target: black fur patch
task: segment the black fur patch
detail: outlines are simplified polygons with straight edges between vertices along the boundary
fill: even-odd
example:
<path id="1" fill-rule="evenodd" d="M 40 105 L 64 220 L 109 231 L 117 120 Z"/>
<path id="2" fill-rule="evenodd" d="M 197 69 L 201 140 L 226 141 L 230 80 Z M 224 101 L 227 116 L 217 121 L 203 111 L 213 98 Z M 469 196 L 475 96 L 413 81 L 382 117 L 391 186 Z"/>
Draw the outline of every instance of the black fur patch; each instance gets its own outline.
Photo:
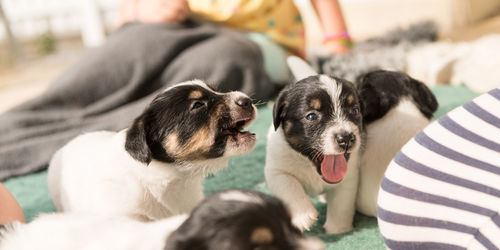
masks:
<path id="1" fill-rule="evenodd" d="M 141 115 L 140 117 L 136 118 L 134 122 L 127 132 L 126 142 L 125 147 L 128 152 L 133 156 L 133 158 L 141 162 L 147 163 L 151 162 L 152 158 L 152 153 L 147 143 L 146 134 L 143 120 Z"/>
<path id="2" fill-rule="evenodd" d="M 339 110 L 335 110 L 332 97 L 327 91 L 324 84 L 320 82 L 320 76 L 318 75 L 306 78 L 288 86 L 282 90 L 275 103 L 273 113 L 274 128 L 282 127 L 288 144 L 295 150 L 308 157 L 314 163 L 318 166 L 322 159 L 318 159 L 318 155 L 323 154 L 323 149 L 319 142 L 323 140 L 322 135 L 328 127 L 334 126 L 336 121 L 335 112 L 339 112 Z M 338 78 L 330 77 L 342 86 L 342 91 L 339 97 L 339 104 L 340 111 L 347 119 L 359 127 L 360 133 L 363 129 L 357 90 L 351 82 Z M 316 109 L 310 105 L 312 99 L 318 100 L 321 104 L 320 108 Z M 311 121 L 306 118 L 311 114 L 317 119 Z M 351 95 L 351 102 L 347 101 Z"/>
<path id="3" fill-rule="evenodd" d="M 274 197 L 253 191 L 243 190 L 237 191 L 253 196 L 262 202 L 249 202 L 234 200 L 223 200 L 219 198 L 220 194 L 235 191 L 233 190 L 227 190 L 214 194 L 207 198 L 195 208 L 190 217 L 173 233 L 168 238 L 165 250 L 186 250 L 190 249 L 203 250 L 246 250 L 259 249 L 264 250 L 268 249 L 281 250 L 291 250 L 298 249 L 299 240 L 305 237 L 291 224 L 291 218 L 282 202 L 278 199 Z M 272 234 L 272 242 L 264 244 L 256 244 L 251 242 L 251 236 L 253 231 L 259 228 L 267 228 Z"/>
<path id="4" fill-rule="evenodd" d="M 410 77 L 404 73 L 379 70 L 365 74 L 358 79 L 357 84 L 360 94 L 360 98 L 363 105 L 363 122 L 366 125 L 384 116 L 389 110 L 397 105 L 402 98 L 409 98 L 426 118 L 430 119 L 438 107 L 437 100 L 428 87 L 423 83 Z"/>
<path id="5" fill-rule="evenodd" d="M 216 117 L 219 128 L 231 122 L 228 108 L 223 109 L 221 113 L 216 114 L 217 106 L 224 105 L 226 96 L 216 93 L 201 86 L 194 84 L 175 87 L 158 95 L 146 109 L 133 123 L 128 130 L 125 145 L 126 151 L 135 159 L 148 165 L 152 159 L 165 162 L 174 162 L 179 160 L 170 152 L 168 152 L 164 145 L 168 135 L 175 133 L 178 137 L 179 147 L 184 146 L 195 133 L 207 126 L 214 116 L 219 116 Z M 196 160 L 219 157 L 224 154 L 227 140 L 227 137 L 221 136 L 218 133 L 210 136 L 215 137 L 215 141 L 208 151 L 200 152 L 191 159 Z M 200 91 L 203 95 L 198 99 L 189 99 L 189 94 L 195 90 Z"/>

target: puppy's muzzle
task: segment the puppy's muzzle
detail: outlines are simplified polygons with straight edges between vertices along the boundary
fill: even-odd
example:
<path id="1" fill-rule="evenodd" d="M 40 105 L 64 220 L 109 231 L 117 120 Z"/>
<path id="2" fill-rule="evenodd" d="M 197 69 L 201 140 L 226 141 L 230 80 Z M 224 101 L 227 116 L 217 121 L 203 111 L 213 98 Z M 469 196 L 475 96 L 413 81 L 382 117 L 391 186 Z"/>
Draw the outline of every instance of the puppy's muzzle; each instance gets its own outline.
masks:
<path id="1" fill-rule="evenodd" d="M 231 110 L 230 115 L 231 122 L 222 126 L 221 133 L 223 135 L 230 135 L 234 136 L 249 135 L 255 135 L 247 131 L 240 131 L 247 127 L 256 117 L 256 109 L 252 102 L 250 98 L 245 95 L 238 93 L 234 93 L 228 101 Z"/>
<path id="2" fill-rule="evenodd" d="M 243 116 L 253 116 L 253 114 L 255 111 L 253 106 L 252 105 L 252 101 L 250 98 L 246 97 L 239 97 L 239 98 L 235 100 L 235 102 L 237 106 L 243 114 Z"/>
<path id="3" fill-rule="evenodd" d="M 338 146 L 346 151 L 346 152 L 352 148 L 356 141 L 356 136 L 352 133 L 342 132 L 344 133 L 339 133 L 334 135 L 334 139 Z"/>

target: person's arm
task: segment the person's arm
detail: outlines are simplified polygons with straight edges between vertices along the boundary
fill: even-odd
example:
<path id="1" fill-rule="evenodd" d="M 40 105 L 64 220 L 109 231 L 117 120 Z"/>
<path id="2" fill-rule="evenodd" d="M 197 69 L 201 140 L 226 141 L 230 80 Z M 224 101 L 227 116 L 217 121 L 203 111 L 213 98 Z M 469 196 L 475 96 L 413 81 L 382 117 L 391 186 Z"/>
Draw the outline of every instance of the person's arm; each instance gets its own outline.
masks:
<path id="1" fill-rule="evenodd" d="M 3 184 L 0 183 L 0 225 L 5 224 L 16 221 L 25 222 L 25 218 L 23 212 L 21 208 L 14 197 Z"/>
<path id="2" fill-rule="evenodd" d="M 343 53 L 349 51 L 351 47 L 350 43 L 352 42 L 348 34 L 348 31 L 344 19 L 341 8 L 339 4 L 338 0 L 310 0 L 316 12 L 324 33 L 323 42 L 324 46 L 332 52 L 335 53 Z"/>
<path id="3" fill-rule="evenodd" d="M 132 22 L 136 21 L 144 23 L 159 23 L 163 22 L 178 23 L 183 21 L 188 18 L 190 12 L 187 0 L 122 0 L 119 10 L 118 26 L 128 22 Z"/>

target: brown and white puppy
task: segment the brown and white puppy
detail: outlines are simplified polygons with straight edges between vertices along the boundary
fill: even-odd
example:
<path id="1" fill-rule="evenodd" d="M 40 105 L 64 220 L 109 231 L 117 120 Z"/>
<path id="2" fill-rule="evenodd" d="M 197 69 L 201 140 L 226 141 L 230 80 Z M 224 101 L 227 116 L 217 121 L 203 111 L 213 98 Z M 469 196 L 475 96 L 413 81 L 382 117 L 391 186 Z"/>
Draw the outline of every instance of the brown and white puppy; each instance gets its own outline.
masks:
<path id="1" fill-rule="evenodd" d="M 230 157 L 246 154 L 252 150 L 256 143 L 256 134 L 240 131 L 256 118 L 256 109 L 249 98 L 241 92 L 219 93 L 200 80 L 195 80 L 175 85 L 157 96 L 141 115 L 137 117 L 130 127 L 119 132 L 102 131 L 89 133 L 79 136 L 71 141 L 54 155 L 49 166 L 48 180 L 51 196 L 56 206 L 60 211 L 83 212 L 128 216 L 144 221 L 165 218 L 176 214 L 187 213 L 203 198 L 202 183 L 205 176 L 226 166 Z"/>
<path id="2" fill-rule="evenodd" d="M 39 249 L 62 250 L 86 250 L 91 249 L 124 250 L 231 250 L 324 250 L 324 245 L 319 239 L 302 235 L 300 231 L 292 225 L 289 214 L 280 200 L 274 197 L 253 191 L 235 190 L 226 190 L 214 194 L 208 197 L 196 207 L 188 218 L 184 215 L 180 215 L 154 222 L 140 222 L 126 217 L 71 213 L 53 214 L 43 215 L 28 224 L 18 223 L 6 226 L 4 230 L 0 229 L 0 250 L 26 250 Z"/>
<path id="3" fill-rule="evenodd" d="M 282 199 L 291 211 L 293 223 L 302 230 L 307 229 L 317 220 L 318 213 L 308 196 L 317 196 L 324 193 L 328 204 L 326 222 L 324 227 L 327 233 L 342 233 L 352 229 L 352 222 L 355 211 L 355 201 L 358 184 L 358 157 L 360 146 L 362 142 L 362 119 L 357 89 L 353 84 L 345 80 L 330 76 L 311 73 L 303 79 L 294 72 L 298 82 L 288 85 L 280 94 L 274 105 L 273 113 L 274 121 L 268 133 L 267 151 L 265 173 L 267 184 L 272 193 Z M 294 71 L 293 60 L 290 67 Z M 299 62 L 304 68 L 309 66 Z"/>

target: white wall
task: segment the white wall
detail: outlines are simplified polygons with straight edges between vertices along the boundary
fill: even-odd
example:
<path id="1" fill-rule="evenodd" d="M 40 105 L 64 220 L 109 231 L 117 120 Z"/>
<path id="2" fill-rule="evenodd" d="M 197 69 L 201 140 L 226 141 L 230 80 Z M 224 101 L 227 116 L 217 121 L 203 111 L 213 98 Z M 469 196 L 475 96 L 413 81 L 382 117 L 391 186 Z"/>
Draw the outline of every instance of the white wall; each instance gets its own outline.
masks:
<path id="1" fill-rule="evenodd" d="M 10 23 L 11 28 L 16 38 L 23 39 L 31 38 L 50 29 L 55 35 L 66 35 L 68 34 L 79 35 L 85 22 L 82 12 L 86 0 L 0 0 L 2 4 Z M 103 23 L 105 27 L 112 27 L 116 18 L 117 8 L 120 0 L 95 0 L 97 4 Z M 5 40 L 5 32 L 2 25 L 0 25 L 0 40 Z"/>
<path id="2" fill-rule="evenodd" d="M 351 36 L 356 40 L 362 40 L 383 34 L 388 31 L 398 27 L 404 27 L 425 20 L 431 20 L 435 22 L 442 33 L 446 33 L 451 31 L 482 20 L 483 19 L 500 13 L 500 0 L 339 0 L 341 4 L 346 23 Z M 321 44 L 322 34 L 321 27 L 308 0 L 294 0 L 299 7 L 306 23 L 306 33 L 309 44 L 315 45 Z"/>

